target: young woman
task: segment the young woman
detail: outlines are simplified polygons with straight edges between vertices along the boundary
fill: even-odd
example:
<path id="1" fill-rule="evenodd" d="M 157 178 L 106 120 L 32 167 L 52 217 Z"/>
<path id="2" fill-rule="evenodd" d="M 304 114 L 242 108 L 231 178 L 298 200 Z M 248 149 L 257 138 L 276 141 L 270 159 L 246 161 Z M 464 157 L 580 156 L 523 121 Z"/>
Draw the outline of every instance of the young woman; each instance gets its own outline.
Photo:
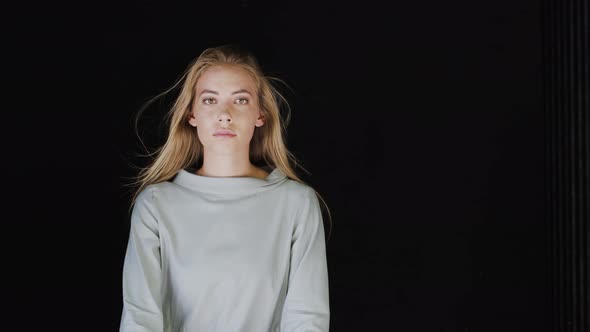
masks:
<path id="1" fill-rule="evenodd" d="M 323 220 L 317 192 L 298 178 L 290 164 L 296 160 L 287 149 L 283 137 L 284 123 L 279 111 L 279 101 L 284 99 L 263 73 L 252 53 L 225 45 L 220 47 L 206 49 L 190 66 L 175 86 L 182 83 L 180 93 L 169 113 L 170 125 L 166 143 L 157 151 L 154 161 L 139 174 L 132 207 L 130 233 L 123 267 L 123 310 L 119 331 L 127 332 L 150 331 L 224 331 L 260 332 L 265 331 L 328 331 L 330 318 L 328 276 Z"/>

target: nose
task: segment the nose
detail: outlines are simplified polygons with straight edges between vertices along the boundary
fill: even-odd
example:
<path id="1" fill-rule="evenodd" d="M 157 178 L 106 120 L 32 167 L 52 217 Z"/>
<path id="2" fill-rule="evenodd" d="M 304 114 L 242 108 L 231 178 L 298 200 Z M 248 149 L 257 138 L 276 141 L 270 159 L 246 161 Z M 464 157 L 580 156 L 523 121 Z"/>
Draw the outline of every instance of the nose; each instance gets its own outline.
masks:
<path id="1" fill-rule="evenodd" d="M 220 112 L 220 114 L 218 116 L 218 121 L 221 123 L 225 122 L 230 123 L 232 122 L 232 119 L 230 114 L 227 109 L 222 112 Z"/>

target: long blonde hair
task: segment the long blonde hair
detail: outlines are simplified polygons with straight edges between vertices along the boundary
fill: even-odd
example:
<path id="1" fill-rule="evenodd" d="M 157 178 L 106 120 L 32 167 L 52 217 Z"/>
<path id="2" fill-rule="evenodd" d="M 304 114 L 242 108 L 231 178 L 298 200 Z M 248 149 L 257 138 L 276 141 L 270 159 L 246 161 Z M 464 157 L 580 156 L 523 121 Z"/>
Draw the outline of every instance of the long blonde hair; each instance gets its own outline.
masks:
<path id="1" fill-rule="evenodd" d="M 263 164 L 278 168 L 290 179 L 303 183 L 294 170 L 290 163 L 308 172 L 300 165 L 295 157 L 287 148 L 284 141 L 284 134 L 290 118 L 290 109 L 286 99 L 272 83 L 280 82 L 286 85 L 282 80 L 264 74 L 256 58 L 249 52 L 234 45 L 223 45 L 217 47 L 207 48 L 196 58 L 189 65 L 183 74 L 170 88 L 147 101 L 137 114 L 135 124 L 136 133 L 139 117 L 149 104 L 181 85 L 180 92 L 166 116 L 166 120 L 169 125 L 168 135 L 165 143 L 147 156 L 154 158 L 147 167 L 141 168 L 138 174 L 130 185 L 135 187 L 130 206 L 131 210 L 139 193 L 149 185 L 170 180 L 181 169 L 201 164 L 203 156 L 203 146 L 198 138 L 197 131 L 188 122 L 188 117 L 195 98 L 195 88 L 198 80 L 207 68 L 216 65 L 227 64 L 236 66 L 248 71 L 256 83 L 259 96 L 259 104 L 265 120 L 265 125 L 255 129 L 250 146 L 250 161 L 254 164 Z M 325 201 L 315 188 L 316 194 L 323 204 L 328 215 L 330 224 L 329 239 L 332 229 L 332 219 L 330 211 Z M 285 105 L 286 117 L 281 116 L 281 105 Z"/>

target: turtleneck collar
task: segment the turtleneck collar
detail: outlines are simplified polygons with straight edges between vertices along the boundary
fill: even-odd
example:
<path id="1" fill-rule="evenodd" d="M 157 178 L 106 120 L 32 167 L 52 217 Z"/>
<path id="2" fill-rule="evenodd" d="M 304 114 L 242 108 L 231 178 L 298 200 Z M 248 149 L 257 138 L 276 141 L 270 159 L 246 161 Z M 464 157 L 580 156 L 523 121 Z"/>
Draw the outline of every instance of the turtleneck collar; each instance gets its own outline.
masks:
<path id="1" fill-rule="evenodd" d="M 286 175 L 278 168 L 265 167 L 265 171 L 270 171 L 266 178 L 262 179 L 253 177 L 212 177 L 197 175 L 195 172 L 196 170 L 192 168 L 181 169 L 176 175 L 172 182 L 195 191 L 220 194 L 230 194 L 235 195 L 255 193 L 271 189 L 279 185 L 288 179 Z"/>

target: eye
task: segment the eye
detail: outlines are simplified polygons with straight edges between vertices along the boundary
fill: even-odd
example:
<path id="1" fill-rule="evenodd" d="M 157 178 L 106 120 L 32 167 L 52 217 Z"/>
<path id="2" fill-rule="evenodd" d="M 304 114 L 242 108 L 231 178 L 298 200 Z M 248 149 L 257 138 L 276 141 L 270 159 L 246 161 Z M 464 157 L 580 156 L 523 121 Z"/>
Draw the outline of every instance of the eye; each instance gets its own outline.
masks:
<path id="1" fill-rule="evenodd" d="M 248 103 L 250 101 L 246 98 L 238 98 L 237 100 L 236 98 L 236 103 L 243 105 Z"/>
<path id="2" fill-rule="evenodd" d="M 204 100 L 203 98 L 203 103 L 207 105 L 210 105 L 215 103 L 215 99 L 211 98 L 205 98 Z"/>

